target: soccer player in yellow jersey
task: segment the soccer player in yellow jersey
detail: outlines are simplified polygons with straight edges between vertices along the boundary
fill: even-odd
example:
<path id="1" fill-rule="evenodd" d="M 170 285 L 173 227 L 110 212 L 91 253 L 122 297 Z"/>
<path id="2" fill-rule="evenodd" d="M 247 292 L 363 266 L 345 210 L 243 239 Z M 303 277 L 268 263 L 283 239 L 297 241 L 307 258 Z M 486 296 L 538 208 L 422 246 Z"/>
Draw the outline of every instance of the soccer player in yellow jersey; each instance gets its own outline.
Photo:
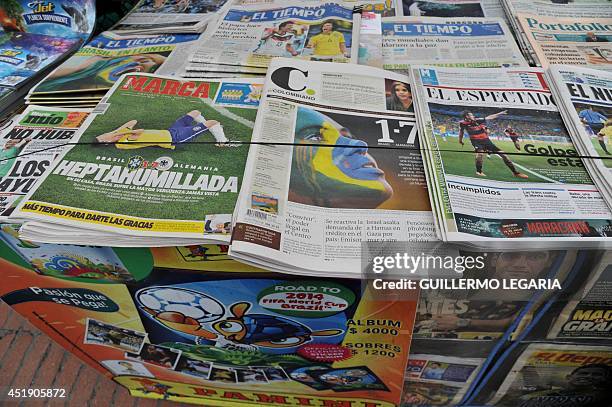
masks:
<path id="1" fill-rule="evenodd" d="M 307 48 L 313 48 L 313 60 L 326 61 L 330 61 L 334 58 L 347 56 L 347 52 L 344 35 L 338 31 L 334 31 L 334 23 L 331 21 L 327 21 L 323 23 L 321 32 L 310 39 Z"/>
<path id="2" fill-rule="evenodd" d="M 177 144 L 185 143 L 190 141 L 207 131 L 211 133 L 215 139 L 218 147 L 229 146 L 229 141 L 225 136 L 223 128 L 217 120 L 206 120 L 198 110 L 193 110 L 178 119 L 167 130 L 149 129 L 134 129 L 138 120 L 133 120 L 129 121 L 113 131 L 101 135 L 95 138 L 100 143 L 116 143 L 115 146 L 119 149 L 134 149 L 152 146 L 156 146 L 170 149 L 174 149 Z"/>
<path id="3" fill-rule="evenodd" d="M 606 138 L 612 137 L 612 119 L 608 119 L 605 123 L 603 128 L 597 133 L 597 138 L 601 147 L 607 155 L 611 155 L 609 151 L 607 150 L 606 145 Z"/>

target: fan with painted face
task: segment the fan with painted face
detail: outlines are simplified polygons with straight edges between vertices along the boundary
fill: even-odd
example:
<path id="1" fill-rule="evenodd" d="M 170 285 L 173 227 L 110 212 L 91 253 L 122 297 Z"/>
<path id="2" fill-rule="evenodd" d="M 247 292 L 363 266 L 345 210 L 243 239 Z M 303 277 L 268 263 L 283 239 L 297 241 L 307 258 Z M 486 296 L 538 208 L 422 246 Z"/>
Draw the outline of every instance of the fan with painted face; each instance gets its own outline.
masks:
<path id="1" fill-rule="evenodd" d="M 371 209 L 378 207 L 392 196 L 394 190 L 385 178 L 385 173 L 378 166 L 375 159 L 369 154 L 367 143 L 357 138 L 358 134 L 351 134 L 353 130 L 342 126 L 324 114 L 314 110 L 300 107 L 297 114 L 295 134 L 295 143 L 306 145 L 294 147 L 289 196 L 289 200 L 300 203 L 325 207 Z"/>

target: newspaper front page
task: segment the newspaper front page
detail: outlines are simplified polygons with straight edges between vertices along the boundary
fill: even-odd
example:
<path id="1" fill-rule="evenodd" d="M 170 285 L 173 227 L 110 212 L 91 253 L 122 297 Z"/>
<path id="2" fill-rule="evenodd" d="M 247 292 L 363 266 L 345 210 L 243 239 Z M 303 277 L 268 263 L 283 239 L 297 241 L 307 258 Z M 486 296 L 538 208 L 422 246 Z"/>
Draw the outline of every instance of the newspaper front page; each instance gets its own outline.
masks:
<path id="1" fill-rule="evenodd" d="M 535 54 L 536 60 L 542 67 L 547 67 L 551 64 L 565 64 L 585 66 L 597 69 L 612 71 L 612 24 L 610 18 L 561 18 L 543 17 L 531 14 L 518 14 L 517 17 Z"/>
<path id="2" fill-rule="evenodd" d="M 239 259 L 253 262 L 269 269 L 335 275 L 360 276 L 361 241 L 426 241 L 435 239 L 416 130 L 411 90 L 406 76 L 370 67 L 341 64 L 320 63 L 278 58 L 271 62 L 252 140 L 271 145 L 253 145 L 249 153 L 245 181 L 241 189 L 230 255 Z"/>
<path id="3" fill-rule="evenodd" d="M 612 287 L 612 253 L 606 252 L 594 271 L 585 282 L 584 286 L 578 292 L 576 298 L 569 300 L 548 334 L 548 338 L 555 339 L 604 339 L 612 337 L 612 303 L 610 299 L 610 287 Z"/>
<path id="4" fill-rule="evenodd" d="M 489 404 L 504 407 L 549 407 L 566 405 L 571 406 L 606 406 L 611 399 L 610 374 L 612 367 L 612 352 L 609 347 L 601 346 L 573 345 L 537 343 L 528 346 L 520 356 L 495 395 Z"/>
<path id="5" fill-rule="evenodd" d="M 486 359 L 480 358 L 455 357 L 449 356 L 425 354 L 411 354 L 409 359 L 405 377 L 404 391 L 402 402 L 406 405 L 420 405 L 437 406 L 458 405 Z"/>
<path id="6" fill-rule="evenodd" d="M 413 69 L 419 127 L 431 196 L 439 233 L 443 240 L 489 249 L 503 241 L 514 248 L 554 247 L 558 249 L 580 245 L 605 244 L 612 229 L 612 215 L 587 172 L 567 132 L 544 77 L 544 71 L 538 68 L 497 69 L 491 68 L 453 70 L 448 68 L 421 67 Z"/>
<path id="7" fill-rule="evenodd" d="M 78 129 L 88 117 L 90 110 L 53 108 L 34 106 L 29 106 L 15 121 L 12 125 L 0 133 L 0 220 L 6 221 L 17 205 L 32 188 L 58 155 L 66 148 L 66 144 L 74 141 Z"/>
<path id="8" fill-rule="evenodd" d="M 157 244 L 173 245 L 173 239 L 201 241 L 229 242 L 231 219 L 241 182 L 263 82 L 257 79 L 203 80 L 184 80 L 147 74 L 129 74 L 123 76 L 97 107 L 80 137 L 79 144 L 72 147 L 43 175 L 43 180 L 23 203 L 18 211 L 20 217 L 48 223 L 96 231 L 98 235 L 117 233 L 115 243 L 124 245 L 139 241 L 132 236 L 144 238 L 154 237 Z"/>
<path id="9" fill-rule="evenodd" d="M 556 99 L 560 101 L 561 112 L 580 154 L 586 157 L 583 161 L 585 165 L 608 204 L 612 209 L 612 187 L 609 181 L 612 168 L 612 111 L 612 72 L 597 70 L 575 66 L 564 65 L 551 67 L 548 72 L 550 77 Z"/>
<path id="10" fill-rule="evenodd" d="M 494 17 L 505 18 L 505 13 L 499 0 L 404 0 L 405 10 L 404 14 L 417 17 L 443 17 L 447 18 L 458 17 Z"/>
<path id="11" fill-rule="evenodd" d="M 269 5 L 239 6 L 230 5 L 219 17 L 216 23 L 209 27 L 190 58 L 190 62 L 267 67 L 273 57 L 292 57 L 311 60 L 338 62 L 357 62 L 360 13 L 353 14 L 353 3 L 335 2 L 318 3 L 306 1 L 298 1 L 289 4 L 278 2 Z"/>
<path id="12" fill-rule="evenodd" d="M 501 18 L 474 18 L 392 17 L 383 19 L 382 24 L 383 39 L 382 46 L 384 69 L 401 70 L 409 69 L 411 65 L 428 64 L 439 66 L 468 67 L 486 67 L 527 66 L 509 28 Z"/>

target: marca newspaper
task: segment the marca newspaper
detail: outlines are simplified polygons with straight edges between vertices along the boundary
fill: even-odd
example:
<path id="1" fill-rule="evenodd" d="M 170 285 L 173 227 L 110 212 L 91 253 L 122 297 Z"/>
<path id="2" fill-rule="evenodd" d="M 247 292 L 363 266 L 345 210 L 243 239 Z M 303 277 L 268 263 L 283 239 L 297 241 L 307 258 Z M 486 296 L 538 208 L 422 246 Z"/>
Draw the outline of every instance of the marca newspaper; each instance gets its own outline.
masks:
<path id="1" fill-rule="evenodd" d="M 360 271 L 361 241 L 427 241 L 435 238 L 416 131 L 409 77 L 370 67 L 301 61 L 279 58 L 272 61 L 268 74 L 254 132 L 254 141 L 271 145 L 253 145 L 250 149 L 245 178 L 236 212 L 231 256 L 275 270 L 299 270 L 306 273 L 322 272 L 328 275 L 356 276 Z"/>
<path id="2" fill-rule="evenodd" d="M 78 129 L 88 117 L 90 110 L 84 109 L 69 109 L 29 106 L 22 114 L 15 119 L 12 125 L 0 132 L 0 220 L 6 221 L 13 211 L 15 207 L 34 186 L 41 176 L 66 146 L 70 142 L 74 140 Z"/>
<path id="3" fill-rule="evenodd" d="M 612 24 L 610 18 L 562 18 L 544 17 L 531 14 L 518 14 L 517 18 L 523 29 L 531 47 L 534 51 L 536 59 L 542 67 L 547 67 L 551 64 L 566 64 L 588 66 L 597 69 L 612 71 Z"/>
<path id="4" fill-rule="evenodd" d="M 576 298 L 569 300 L 549 332 L 548 337 L 553 339 L 557 338 L 586 339 L 603 339 L 612 337 L 612 304 L 610 300 L 610 287 L 612 283 L 612 253 L 606 251 L 594 270 L 586 281 L 584 287 L 577 293 Z"/>
<path id="5" fill-rule="evenodd" d="M 489 403 L 496 406 L 521 407 L 537 407 L 559 405 L 590 406 L 602 406 L 608 404 L 610 391 L 608 380 L 598 378 L 608 378 L 609 371 L 612 366 L 612 352 L 609 347 L 601 346 L 573 345 L 568 344 L 536 343 L 527 346 L 505 378 L 494 397 Z M 583 385 L 582 377 L 593 378 L 588 385 Z"/>
<path id="6" fill-rule="evenodd" d="M 408 363 L 405 378 L 403 402 L 409 405 L 423 405 L 423 401 L 434 399 L 442 405 L 457 405 L 462 399 L 478 372 L 485 359 L 477 358 L 457 357 L 442 355 L 420 354 L 411 354 Z"/>
<path id="7" fill-rule="evenodd" d="M 383 43 L 382 41 L 383 65 L 384 69 L 409 69 L 411 65 L 428 64 L 443 66 L 466 67 L 482 67 L 527 66 L 509 28 L 501 18 L 460 18 L 410 17 L 391 17 L 382 19 Z"/>
<path id="8" fill-rule="evenodd" d="M 612 187 L 609 182 L 612 168 L 612 98 L 612 72 L 566 65 L 559 65 L 550 67 L 548 72 L 555 87 L 554 89 L 556 97 L 562 104 L 561 112 L 572 131 L 575 143 L 581 154 L 589 158 L 583 160 L 586 166 L 608 203 L 612 208 Z"/>
<path id="9" fill-rule="evenodd" d="M 353 14 L 353 3 L 335 2 L 318 3 L 306 1 L 293 2 L 289 5 L 279 1 L 266 5 L 244 6 L 230 6 L 207 30 L 191 58 L 191 62 L 267 67 L 273 57 L 293 57 L 302 59 L 339 62 L 357 62 L 359 25 L 359 13 Z"/>
<path id="10" fill-rule="evenodd" d="M 559 247 L 564 241 L 570 246 L 606 241 L 605 237 L 612 231 L 611 214 L 588 174 L 565 128 L 544 77 L 544 71 L 538 68 L 492 69 L 457 69 L 423 67 L 413 69 L 419 126 L 431 197 L 439 235 L 445 241 L 459 242 L 478 247 L 491 247 L 503 241 L 516 247 Z"/>
<path id="11" fill-rule="evenodd" d="M 205 80 L 184 80 L 147 74 L 127 74 L 118 81 L 99 105 L 80 135 L 79 144 L 72 147 L 45 174 L 42 181 L 17 211 L 20 217 L 43 222 L 106 233 L 117 234 L 116 243 L 128 241 L 134 237 L 155 237 L 170 244 L 171 238 L 228 242 L 232 214 L 242 179 L 247 153 L 262 88 L 262 81 L 255 79 Z M 120 235 L 131 236 L 121 241 Z"/>

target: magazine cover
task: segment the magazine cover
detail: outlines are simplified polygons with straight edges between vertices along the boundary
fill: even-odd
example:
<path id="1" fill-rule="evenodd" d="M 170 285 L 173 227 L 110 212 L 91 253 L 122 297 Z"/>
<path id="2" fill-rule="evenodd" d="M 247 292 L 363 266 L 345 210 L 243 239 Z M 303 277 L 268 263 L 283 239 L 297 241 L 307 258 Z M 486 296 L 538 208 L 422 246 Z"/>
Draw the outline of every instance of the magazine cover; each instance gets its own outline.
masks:
<path id="1" fill-rule="evenodd" d="M 106 32 L 97 36 L 58 67 L 30 91 L 29 97 L 44 94 L 103 91 L 110 89 L 115 82 L 124 74 L 133 73 L 153 73 L 167 62 L 167 58 L 177 45 L 195 40 L 198 36 L 191 34 L 175 34 L 140 36 L 122 39 L 116 38 L 112 33 Z"/>
<path id="2" fill-rule="evenodd" d="M 520 407 L 550 407 L 562 405 L 569 405 L 587 407 L 606 406 L 612 397 L 612 353 L 609 347 L 599 346 L 548 344 L 530 344 L 520 356 L 512 368 L 497 392 L 491 403 L 497 406 Z"/>
<path id="3" fill-rule="evenodd" d="M 3 0 L 0 6 L 0 24 L 4 30 L 37 34 L 66 38 L 74 38 L 84 42 L 94 29 L 96 16 L 95 0 L 89 0 Z"/>
<path id="4" fill-rule="evenodd" d="M 252 130 L 262 86 L 262 80 L 229 80 L 190 81 L 144 74 L 130 74 L 122 77 L 99 105 L 78 142 L 47 171 L 44 179 L 19 212 L 19 216 L 59 224 L 120 234 L 214 240 L 221 243 L 229 241 L 231 218 L 242 179 L 248 148 Z"/>
<path id="5" fill-rule="evenodd" d="M 87 118 L 91 111 L 84 109 L 69 109 L 29 106 L 8 128 L 0 132 L 0 220 L 6 221 L 26 194 L 31 191 L 44 172 L 67 146 L 70 142 L 75 140 L 77 131 Z"/>
<path id="6" fill-rule="evenodd" d="M 6 32 L 0 31 L 0 85 L 13 87 L 18 85 L 33 76 L 60 56 L 69 51 L 78 45 L 78 41 L 74 39 L 20 32 Z"/>

